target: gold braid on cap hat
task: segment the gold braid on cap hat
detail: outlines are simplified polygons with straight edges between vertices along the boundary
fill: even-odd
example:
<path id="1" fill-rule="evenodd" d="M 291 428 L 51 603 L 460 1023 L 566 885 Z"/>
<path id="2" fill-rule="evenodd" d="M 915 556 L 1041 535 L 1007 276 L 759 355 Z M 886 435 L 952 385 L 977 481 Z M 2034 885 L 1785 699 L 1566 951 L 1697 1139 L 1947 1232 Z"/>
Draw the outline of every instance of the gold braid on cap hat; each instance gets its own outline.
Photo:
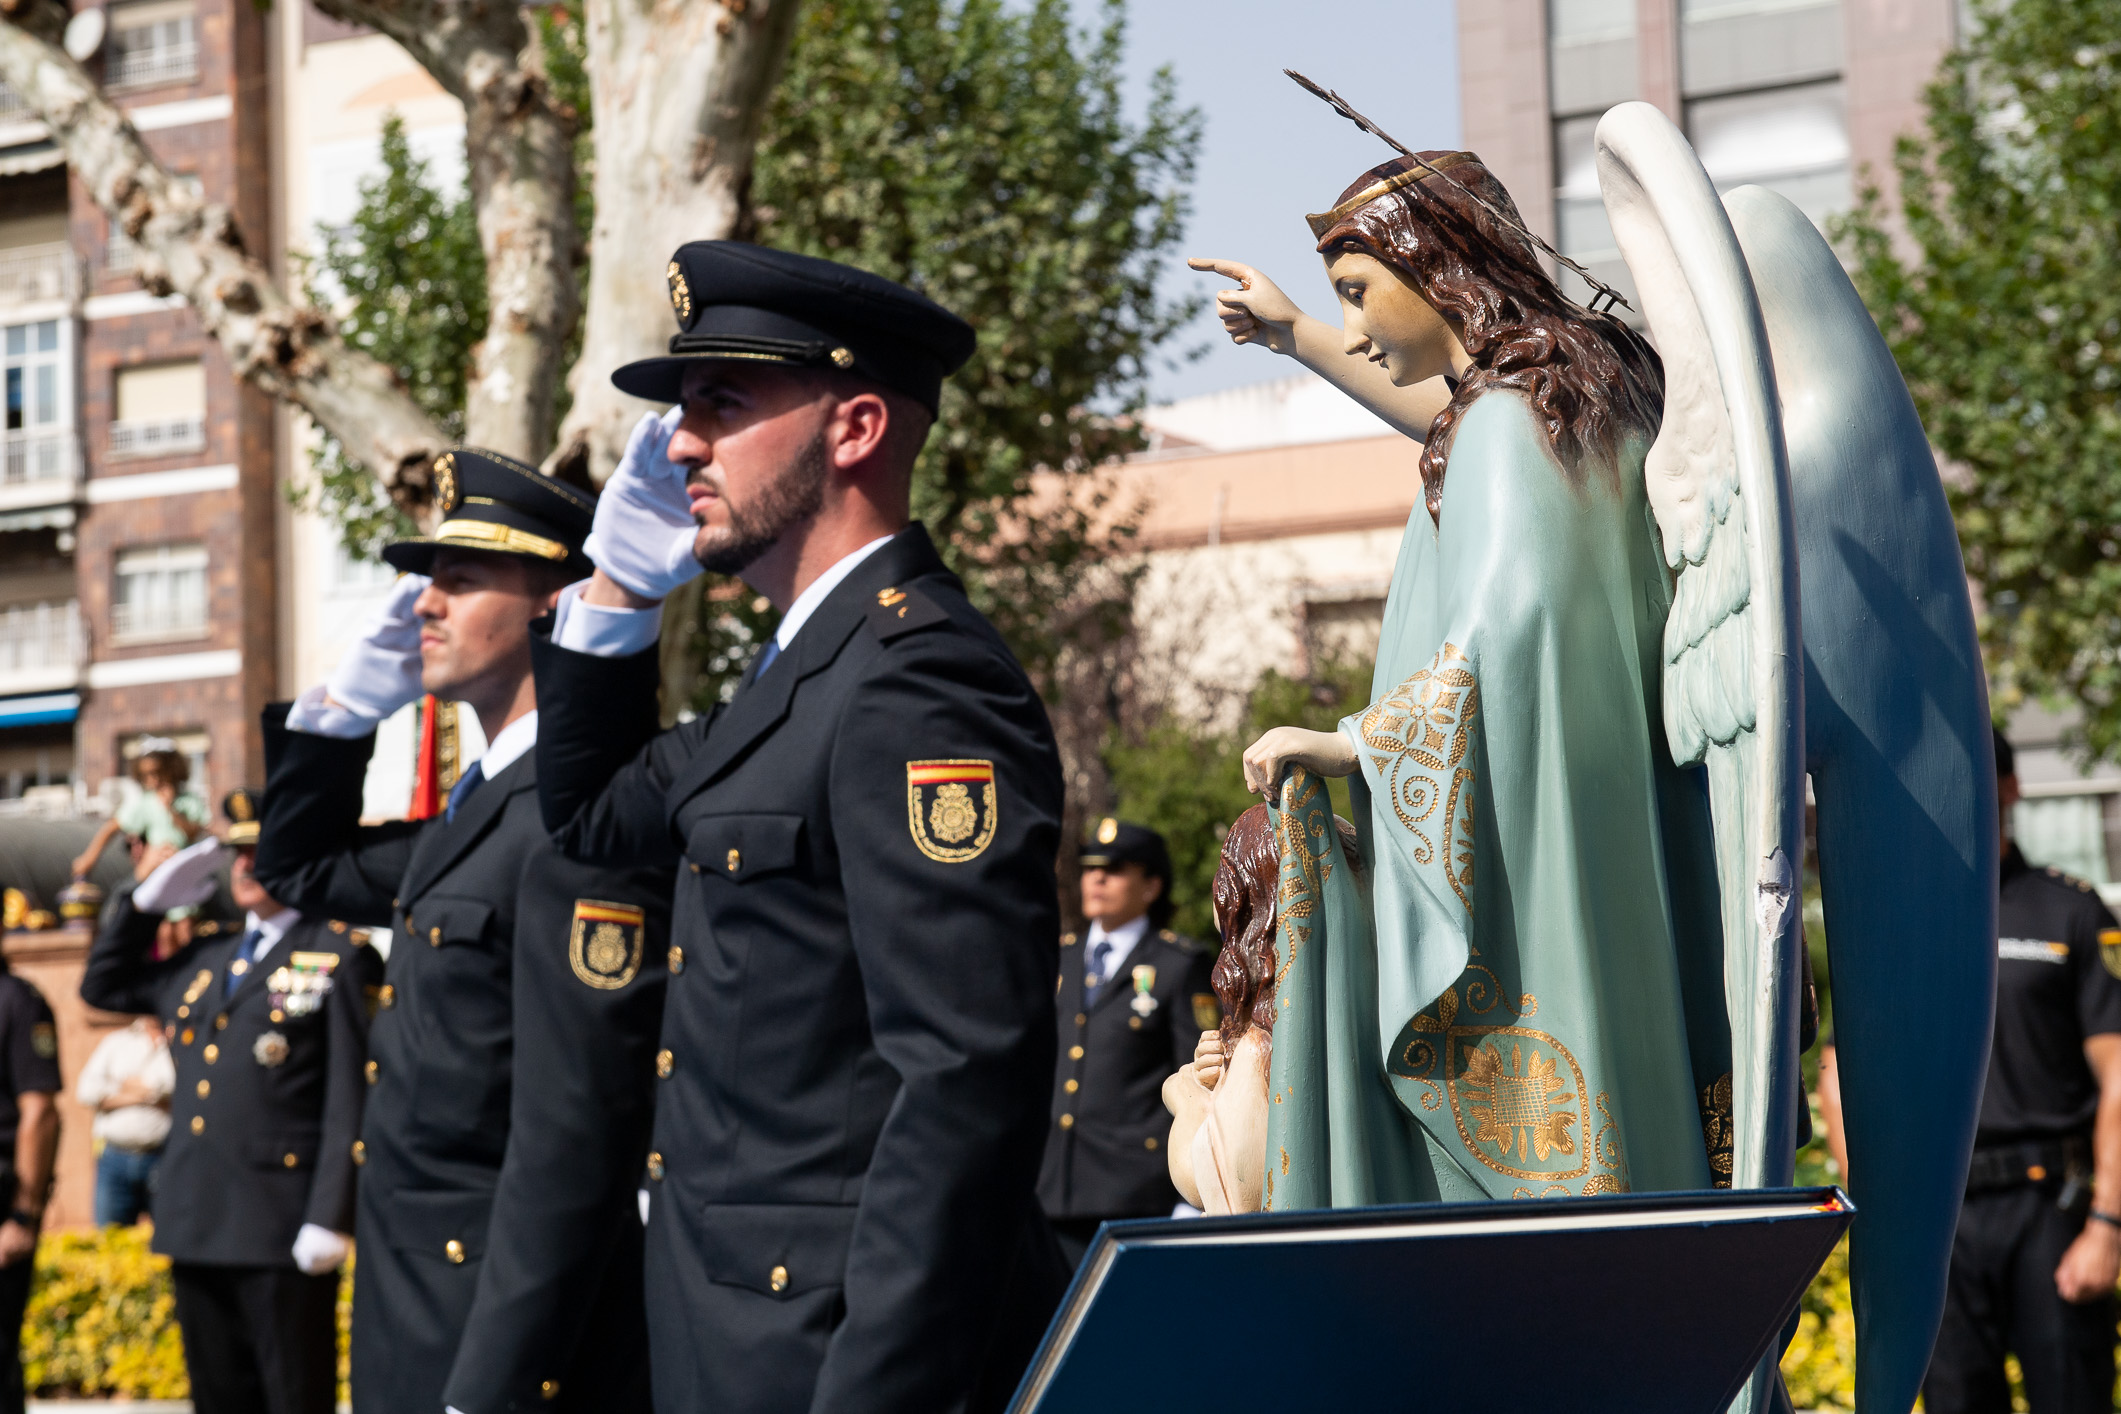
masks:
<path id="1" fill-rule="evenodd" d="M 1327 212 L 1307 215 L 1306 220 L 1315 238 L 1322 239 L 1329 230 L 1356 211 L 1385 195 L 1419 183 L 1452 167 L 1477 159 L 1473 153 L 1461 151 L 1447 154 L 1434 162 L 1415 167 L 1373 184 Z"/>

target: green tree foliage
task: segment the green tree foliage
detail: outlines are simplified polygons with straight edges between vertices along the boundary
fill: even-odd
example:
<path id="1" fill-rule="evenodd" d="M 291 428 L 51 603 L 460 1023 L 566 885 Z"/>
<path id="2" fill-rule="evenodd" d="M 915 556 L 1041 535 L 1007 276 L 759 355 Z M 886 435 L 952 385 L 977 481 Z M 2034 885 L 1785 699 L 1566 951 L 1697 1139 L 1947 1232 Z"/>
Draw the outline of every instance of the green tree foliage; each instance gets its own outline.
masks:
<path id="1" fill-rule="evenodd" d="M 332 309 L 343 338 L 396 370 L 419 405 L 454 438 L 461 436 L 471 354 L 487 323 L 485 263 L 468 194 L 445 195 L 407 139 L 401 118 L 393 112 L 385 118 L 381 139 L 381 173 L 358 183 L 359 204 L 347 228 L 322 231 L 322 248 L 309 273 L 309 298 Z M 370 472 L 346 458 L 336 441 L 320 433 L 316 484 L 291 491 L 298 505 L 310 505 L 341 526 L 345 545 L 357 555 L 374 559 L 385 542 L 413 532 L 411 521 L 390 504 Z"/>
<path id="2" fill-rule="evenodd" d="M 1967 476 L 1949 478 L 1966 564 L 1987 597 L 1983 631 L 2000 710 L 2029 696 L 2074 698 L 2085 709 L 2079 744 L 2094 756 L 2121 756 L 2121 412 L 2115 400 L 2121 381 L 2121 6 L 2060 0 L 1982 4 L 1969 42 L 1949 56 L 1927 94 L 1927 136 L 1902 139 L 1896 157 L 1903 217 L 1917 256 L 1903 261 L 1893 247 L 1876 190 L 1841 231 L 1856 258 L 1856 280 L 1891 345 L 1933 441 Z"/>
<path id="3" fill-rule="evenodd" d="M 760 243 L 855 264 L 917 288 L 976 325 L 979 351 L 945 387 L 941 415 L 916 474 L 914 508 L 1028 666 L 1042 681 L 1078 620 L 1053 612 L 1071 599 L 1089 566 L 1125 541 L 1128 518 L 1085 484 L 1079 496 L 1033 495 L 1033 474 L 1042 469 L 1081 472 L 1141 446 L 1140 432 L 1125 415 L 1141 407 L 1153 358 L 1194 310 L 1159 298 L 1156 278 L 1178 245 L 1201 125 L 1197 111 L 1180 107 L 1169 71 L 1157 75 L 1140 125 L 1129 122 L 1121 99 L 1124 4 L 1107 0 L 1095 32 L 1073 30 L 1065 0 L 809 0 L 759 145 L 752 194 Z"/>
<path id="4" fill-rule="evenodd" d="M 1137 733 L 1114 733 L 1103 752 L 1118 815 L 1160 831 L 1169 843 L 1173 864 L 1174 929 L 1214 945 L 1216 936 L 1210 895 L 1224 837 L 1239 815 L 1262 799 L 1244 788 L 1241 751 L 1270 726 L 1291 725 L 1322 731 L 1335 729 L 1341 717 L 1360 708 L 1369 700 L 1369 664 L 1344 661 L 1324 665 L 1306 680 L 1268 671 L 1249 693 L 1240 724 L 1228 733 L 1202 733 L 1170 712 Z M 1345 818 L 1351 815 L 1345 781 L 1329 782 L 1336 811 Z"/>

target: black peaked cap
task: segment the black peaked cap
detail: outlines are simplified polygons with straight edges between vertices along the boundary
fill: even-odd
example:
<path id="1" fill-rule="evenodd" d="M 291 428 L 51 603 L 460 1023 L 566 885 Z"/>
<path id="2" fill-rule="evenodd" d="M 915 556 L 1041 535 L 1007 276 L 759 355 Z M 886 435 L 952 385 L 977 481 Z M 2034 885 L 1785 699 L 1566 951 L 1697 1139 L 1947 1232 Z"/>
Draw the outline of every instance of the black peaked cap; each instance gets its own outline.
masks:
<path id="1" fill-rule="evenodd" d="M 1148 875 L 1163 879 L 1168 887 L 1172 877 L 1172 867 L 1166 841 L 1160 833 L 1145 826 L 1107 816 L 1099 822 L 1090 839 L 1080 845 L 1079 864 L 1092 868 L 1117 868 L 1129 863 L 1141 864 Z"/>
<path id="2" fill-rule="evenodd" d="M 383 551 L 383 558 L 398 571 L 430 574 L 436 550 L 443 546 L 457 546 L 562 565 L 587 578 L 592 568 L 582 550 L 593 521 L 593 498 L 501 453 L 460 446 L 438 456 L 433 469 L 434 498 L 439 519 L 433 536 L 391 543 Z"/>
<path id="3" fill-rule="evenodd" d="M 612 381 L 623 393 L 663 403 L 679 402 L 686 369 L 699 361 L 744 361 L 850 371 L 909 397 L 936 413 L 942 380 L 962 366 L 976 347 L 976 333 L 964 320 L 911 289 L 852 266 L 735 241 L 697 241 L 680 247 L 665 271 L 680 331 L 670 339 L 668 356 L 635 361 L 613 372 Z"/>

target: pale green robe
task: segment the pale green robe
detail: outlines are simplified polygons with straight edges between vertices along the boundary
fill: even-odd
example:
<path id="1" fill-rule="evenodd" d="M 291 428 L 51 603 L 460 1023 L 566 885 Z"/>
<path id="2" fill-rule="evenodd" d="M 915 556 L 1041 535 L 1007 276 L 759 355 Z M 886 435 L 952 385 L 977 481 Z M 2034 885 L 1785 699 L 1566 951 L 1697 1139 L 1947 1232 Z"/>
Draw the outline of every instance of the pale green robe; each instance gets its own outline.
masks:
<path id="1" fill-rule="evenodd" d="M 1596 468 L 1571 487 L 1523 397 L 1499 390 L 1474 401 L 1453 439 L 1439 527 L 1418 507 L 1409 523 L 1388 599 L 1370 707 L 1340 724 L 1361 759 L 1353 795 L 1367 878 L 1348 870 L 1315 780 L 1292 781 L 1277 816 L 1284 862 L 1268 1155 L 1270 1208 L 1708 1188 L 1728 1166 L 1728 1041 L 1708 808 L 1699 774 L 1671 766 L 1657 696 L 1669 585 L 1642 485 L 1642 446 L 1631 448 L 1618 475 Z"/>

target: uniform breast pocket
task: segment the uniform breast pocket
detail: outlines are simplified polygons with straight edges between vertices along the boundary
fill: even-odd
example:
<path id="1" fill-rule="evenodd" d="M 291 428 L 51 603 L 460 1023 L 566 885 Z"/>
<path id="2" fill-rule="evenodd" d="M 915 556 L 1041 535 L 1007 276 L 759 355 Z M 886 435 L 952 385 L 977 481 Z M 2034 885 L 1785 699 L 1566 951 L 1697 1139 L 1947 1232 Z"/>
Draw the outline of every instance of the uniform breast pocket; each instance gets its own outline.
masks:
<path id="1" fill-rule="evenodd" d="M 695 873 L 724 878 L 741 884 L 799 867 L 804 819 L 798 814 L 752 814 L 707 815 L 693 822 L 687 833 L 687 857 Z"/>
<path id="2" fill-rule="evenodd" d="M 779 1297 L 792 1297 L 823 1288 L 843 1286 L 856 1210 L 853 1206 L 821 1205 L 713 1205 L 701 1210 L 701 1261 L 711 1280 Z"/>
<path id="3" fill-rule="evenodd" d="M 399 945 L 414 954 L 392 968 L 404 978 L 399 992 L 412 1009 L 398 1011 L 399 1023 L 416 1027 L 410 1038 L 416 1048 L 418 1099 L 413 1111 L 415 1124 L 437 1140 L 478 1144 L 480 1135 L 505 1130 L 512 1034 L 509 939 L 498 935 L 493 907 L 480 901 L 430 895 L 407 908 L 409 935 Z"/>
<path id="4" fill-rule="evenodd" d="M 434 948 L 478 942 L 484 935 L 493 917 L 492 905 L 478 900 L 445 896 L 430 896 L 419 900 L 403 912 L 407 942 L 419 942 Z"/>
<path id="5" fill-rule="evenodd" d="M 320 1141 L 318 1135 L 313 1133 L 254 1138 L 245 1142 L 242 1153 L 245 1162 L 249 1167 L 286 1172 L 307 1173 L 314 1170 Z"/>

